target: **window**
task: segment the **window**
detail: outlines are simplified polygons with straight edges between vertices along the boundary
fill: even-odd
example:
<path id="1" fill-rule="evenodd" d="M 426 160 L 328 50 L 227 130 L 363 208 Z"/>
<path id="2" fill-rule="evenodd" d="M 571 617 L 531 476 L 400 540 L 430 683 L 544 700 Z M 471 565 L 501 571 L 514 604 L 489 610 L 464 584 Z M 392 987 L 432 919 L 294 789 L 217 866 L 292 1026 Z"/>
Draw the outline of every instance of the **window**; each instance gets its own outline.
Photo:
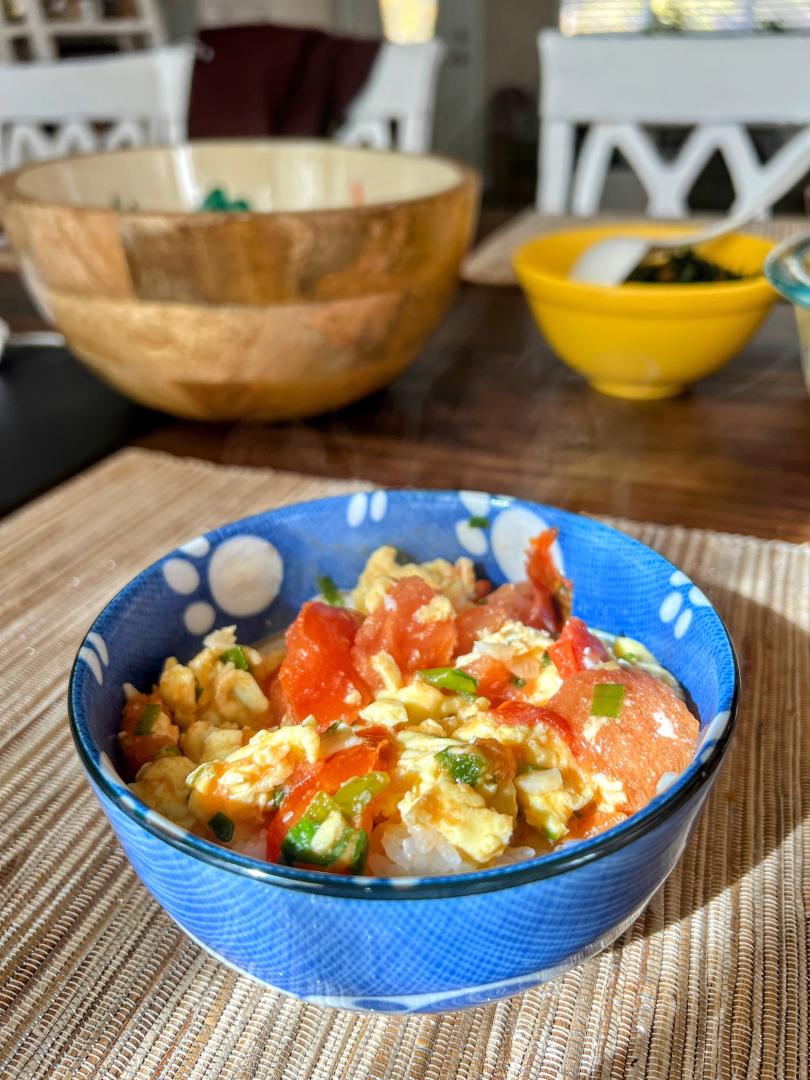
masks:
<path id="1" fill-rule="evenodd" d="M 560 27 L 564 34 L 591 34 L 611 32 L 640 32 L 658 27 L 676 30 L 707 31 L 749 31 L 759 29 L 810 30 L 810 5 L 803 0 L 560 0 Z"/>

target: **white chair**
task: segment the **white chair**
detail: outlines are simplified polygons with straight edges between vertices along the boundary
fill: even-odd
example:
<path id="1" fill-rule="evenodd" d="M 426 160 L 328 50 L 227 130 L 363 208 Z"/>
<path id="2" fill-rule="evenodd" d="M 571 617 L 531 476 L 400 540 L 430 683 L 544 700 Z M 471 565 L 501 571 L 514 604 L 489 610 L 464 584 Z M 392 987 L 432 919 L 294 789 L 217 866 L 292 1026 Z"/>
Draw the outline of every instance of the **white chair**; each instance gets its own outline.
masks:
<path id="1" fill-rule="evenodd" d="M 711 156 L 718 151 L 725 161 L 735 193 L 734 209 L 741 209 L 757 198 L 762 188 L 803 155 L 810 158 L 810 74 L 807 37 L 785 34 L 737 36 L 702 35 L 564 37 L 555 31 L 542 31 L 539 36 L 541 83 L 538 209 L 544 213 L 588 215 L 598 211 L 614 151 L 619 150 L 647 194 L 647 214 L 656 217 L 682 217 L 688 213 L 688 194 Z M 760 162 L 746 125 L 800 126 L 803 130 L 789 138 L 767 162 Z M 643 125 L 693 128 L 674 160 L 665 160 Z M 575 163 L 576 128 L 582 124 L 588 128 Z"/>
<path id="2" fill-rule="evenodd" d="M 86 152 L 152 144 L 172 144 L 185 139 L 194 47 L 190 45 L 173 45 L 130 54 L 93 59 L 8 65 L 0 65 L 0 172 L 10 171 L 30 161 Z"/>
<path id="3" fill-rule="evenodd" d="M 365 145 L 381 149 L 397 149 L 410 152 L 421 153 L 430 151 L 439 71 L 446 51 L 444 44 L 438 39 L 424 44 L 404 45 L 384 43 L 379 50 L 367 82 L 348 110 L 346 120 L 335 136 L 337 141 L 347 145 Z"/>

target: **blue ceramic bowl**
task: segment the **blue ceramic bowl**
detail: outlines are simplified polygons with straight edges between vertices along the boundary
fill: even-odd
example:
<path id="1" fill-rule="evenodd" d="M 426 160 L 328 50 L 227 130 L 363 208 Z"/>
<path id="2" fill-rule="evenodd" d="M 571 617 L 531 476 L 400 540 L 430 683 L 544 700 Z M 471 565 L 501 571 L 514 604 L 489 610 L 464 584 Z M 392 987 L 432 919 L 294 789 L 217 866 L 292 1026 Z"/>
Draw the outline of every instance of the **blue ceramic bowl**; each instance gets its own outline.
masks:
<path id="1" fill-rule="evenodd" d="M 721 619 L 697 587 L 662 557 L 619 531 L 551 507 L 480 493 L 379 491 L 295 505 L 236 522 L 190 542 L 142 572 L 107 605 L 87 635 L 74 664 L 69 692 L 72 734 L 94 791 L 141 880 L 186 933 L 223 962 L 277 989 L 312 1002 L 350 1009 L 388 1012 L 443 1011 L 485 1003 L 525 990 L 564 971 L 603 948 L 633 922 L 671 871 L 715 777 L 733 728 L 738 682 L 734 651 Z M 494 582 L 522 579 L 526 539 L 549 526 L 558 527 L 565 572 L 575 582 L 575 611 L 591 625 L 643 640 L 686 686 L 699 710 L 702 732 L 696 760 L 674 785 L 631 819 L 605 834 L 521 864 L 445 878 L 355 879 L 267 864 L 224 850 L 169 823 L 132 797 L 116 771 L 116 738 L 125 681 L 148 687 L 166 655 L 190 656 L 213 625 L 237 623 L 240 640 L 259 640 L 289 623 L 300 604 L 313 595 L 318 574 L 330 574 L 340 587 L 351 587 L 373 548 L 390 542 L 417 559 L 471 555 Z M 488 517 L 487 529 L 470 528 L 470 515 Z"/>

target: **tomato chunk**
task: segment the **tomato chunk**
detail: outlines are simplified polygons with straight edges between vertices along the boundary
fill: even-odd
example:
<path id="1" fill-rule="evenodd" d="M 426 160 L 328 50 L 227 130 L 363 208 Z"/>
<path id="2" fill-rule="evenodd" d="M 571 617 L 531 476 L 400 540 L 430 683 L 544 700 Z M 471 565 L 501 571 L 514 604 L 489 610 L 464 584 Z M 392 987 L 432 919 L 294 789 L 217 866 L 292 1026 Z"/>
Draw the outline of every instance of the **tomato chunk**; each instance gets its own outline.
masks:
<path id="1" fill-rule="evenodd" d="M 268 860 L 278 862 L 282 843 L 287 833 L 303 816 L 316 794 L 321 791 L 333 796 L 346 781 L 379 769 L 387 770 L 393 767 L 395 755 L 394 741 L 387 729 L 374 727 L 363 731 L 364 741 L 337 753 L 324 761 L 301 765 L 284 784 L 286 791 L 280 807 L 269 824 L 266 841 L 266 853 Z"/>
<path id="2" fill-rule="evenodd" d="M 282 803 L 269 825 L 266 838 L 266 856 L 269 861 L 278 862 L 280 857 L 281 844 L 286 834 L 304 814 L 307 808 L 319 789 L 319 775 L 323 767 L 322 761 L 300 766 L 285 783 L 286 792 Z"/>
<path id="3" fill-rule="evenodd" d="M 535 608 L 533 614 L 534 621 L 531 625 L 542 627 L 551 632 L 558 632 L 570 614 L 571 607 L 572 583 L 561 574 L 553 559 L 552 548 L 557 536 L 557 529 L 549 529 L 530 540 L 526 568 L 528 578 L 534 591 Z"/>
<path id="4" fill-rule="evenodd" d="M 533 727 L 540 723 L 555 730 L 563 739 L 575 755 L 579 753 L 581 741 L 566 719 L 556 710 L 546 706 L 538 706 L 524 701 L 506 701 L 492 712 L 497 723 Z"/>
<path id="5" fill-rule="evenodd" d="M 547 649 L 560 675 L 565 681 L 586 667 L 609 659 L 609 654 L 601 641 L 589 632 L 584 622 L 576 617 L 571 617 L 567 621 L 558 640 Z"/>
<path id="6" fill-rule="evenodd" d="M 567 839 L 571 840 L 578 839 L 587 839 L 602 833 L 626 820 L 627 814 L 620 810 L 612 811 L 598 810 L 593 807 L 572 816 L 569 820 L 568 825 L 569 832 Z"/>
<path id="7" fill-rule="evenodd" d="M 535 607 L 535 599 L 532 587 L 528 582 L 500 586 L 488 595 L 479 603 L 471 605 L 460 612 L 457 619 L 458 639 L 458 653 L 466 653 L 470 651 L 476 639 L 486 633 L 496 632 L 506 622 L 512 620 L 535 626 L 533 619 Z"/>
<path id="8" fill-rule="evenodd" d="M 350 747 L 333 755 L 323 763 L 319 781 L 319 789 L 333 795 L 343 783 L 355 777 L 364 775 L 377 769 L 382 751 L 380 745 L 364 744 Z"/>
<path id="9" fill-rule="evenodd" d="M 692 760 L 699 731 L 698 721 L 683 702 L 661 681 L 642 671 L 619 668 L 584 670 L 567 680 L 548 705 L 566 719 L 574 733 L 581 736 L 585 751 L 582 762 L 593 772 L 601 772 L 623 783 L 630 813 L 640 809 L 657 794 L 657 786 L 663 775 L 682 772 Z M 593 732 L 594 720 L 592 713 L 595 687 L 601 684 L 621 684 L 624 690 L 618 715 L 602 719 Z M 591 734 L 586 740 L 583 735 L 586 725 L 591 726 Z"/>
<path id="10" fill-rule="evenodd" d="M 371 691 L 352 661 L 352 649 L 362 618 L 359 613 L 312 600 L 304 605 L 286 634 L 287 652 L 279 673 L 279 682 L 295 718 L 300 722 L 310 715 L 315 716 L 318 730 L 322 732 L 336 720 L 353 721 L 361 708 L 371 700 Z"/>
<path id="11" fill-rule="evenodd" d="M 469 663 L 465 664 L 464 671 L 473 676 L 478 682 L 477 693 L 487 698 L 494 707 L 506 701 L 513 699 L 522 699 L 522 693 L 515 681 L 515 676 L 502 661 L 482 654 L 477 656 Z"/>
<path id="12" fill-rule="evenodd" d="M 479 600 L 491 593 L 493 589 L 492 583 L 488 579 L 482 578 L 476 580 L 473 589 L 473 593 L 476 600 Z"/>
<path id="13" fill-rule="evenodd" d="M 394 766 L 396 759 L 396 743 L 390 730 L 382 725 L 378 725 L 361 729 L 358 733 L 364 741 L 374 747 L 377 755 L 375 761 L 367 771 L 373 771 L 377 770 L 390 771 Z"/>
<path id="14" fill-rule="evenodd" d="M 419 669 L 447 666 L 455 652 L 457 637 L 455 617 L 435 621 L 423 618 L 420 612 L 439 594 L 424 581 L 416 576 L 401 578 L 389 589 L 381 603 L 363 622 L 358 632 L 352 651 L 352 658 L 357 670 L 368 684 L 377 687 L 382 686 L 382 680 L 372 664 L 372 658 L 383 650 L 391 655 L 404 675 Z"/>

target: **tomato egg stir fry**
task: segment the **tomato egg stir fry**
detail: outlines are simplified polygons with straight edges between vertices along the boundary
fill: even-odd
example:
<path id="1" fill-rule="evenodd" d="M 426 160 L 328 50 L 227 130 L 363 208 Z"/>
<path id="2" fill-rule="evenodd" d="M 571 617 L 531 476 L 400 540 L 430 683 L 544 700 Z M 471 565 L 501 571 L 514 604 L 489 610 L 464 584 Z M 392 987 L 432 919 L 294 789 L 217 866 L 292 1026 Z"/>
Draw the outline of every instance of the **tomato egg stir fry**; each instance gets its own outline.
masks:
<path id="1" fill-rule="evenodd" d="M 527 581 L 495 587 L 476 577 L 470 559 L 403 564 L 392 546 L 374 551 L 352 593 L 342 594 L 330 579 L 319 578 L 320 597 L 304 604 L 282 643 L 259 650 L 237 642 L 233 627 L 214 631 L 187 665 L 167 658 L 158 684 L 146 695 L 129 686 L 119 740 L 132 791 L 150 807 L 201 836 L 267 861 L 344 874 L 439 875 L 501 865 L 547 852 L 562 842 L 594 836 L 640 809 L 690 763 L 699 729 L 675 680 L 640 642 L 595 631 L 571 614 L 572 587 L 552 561 L 553 529 L 532 539 L 527 554 Z"/>

